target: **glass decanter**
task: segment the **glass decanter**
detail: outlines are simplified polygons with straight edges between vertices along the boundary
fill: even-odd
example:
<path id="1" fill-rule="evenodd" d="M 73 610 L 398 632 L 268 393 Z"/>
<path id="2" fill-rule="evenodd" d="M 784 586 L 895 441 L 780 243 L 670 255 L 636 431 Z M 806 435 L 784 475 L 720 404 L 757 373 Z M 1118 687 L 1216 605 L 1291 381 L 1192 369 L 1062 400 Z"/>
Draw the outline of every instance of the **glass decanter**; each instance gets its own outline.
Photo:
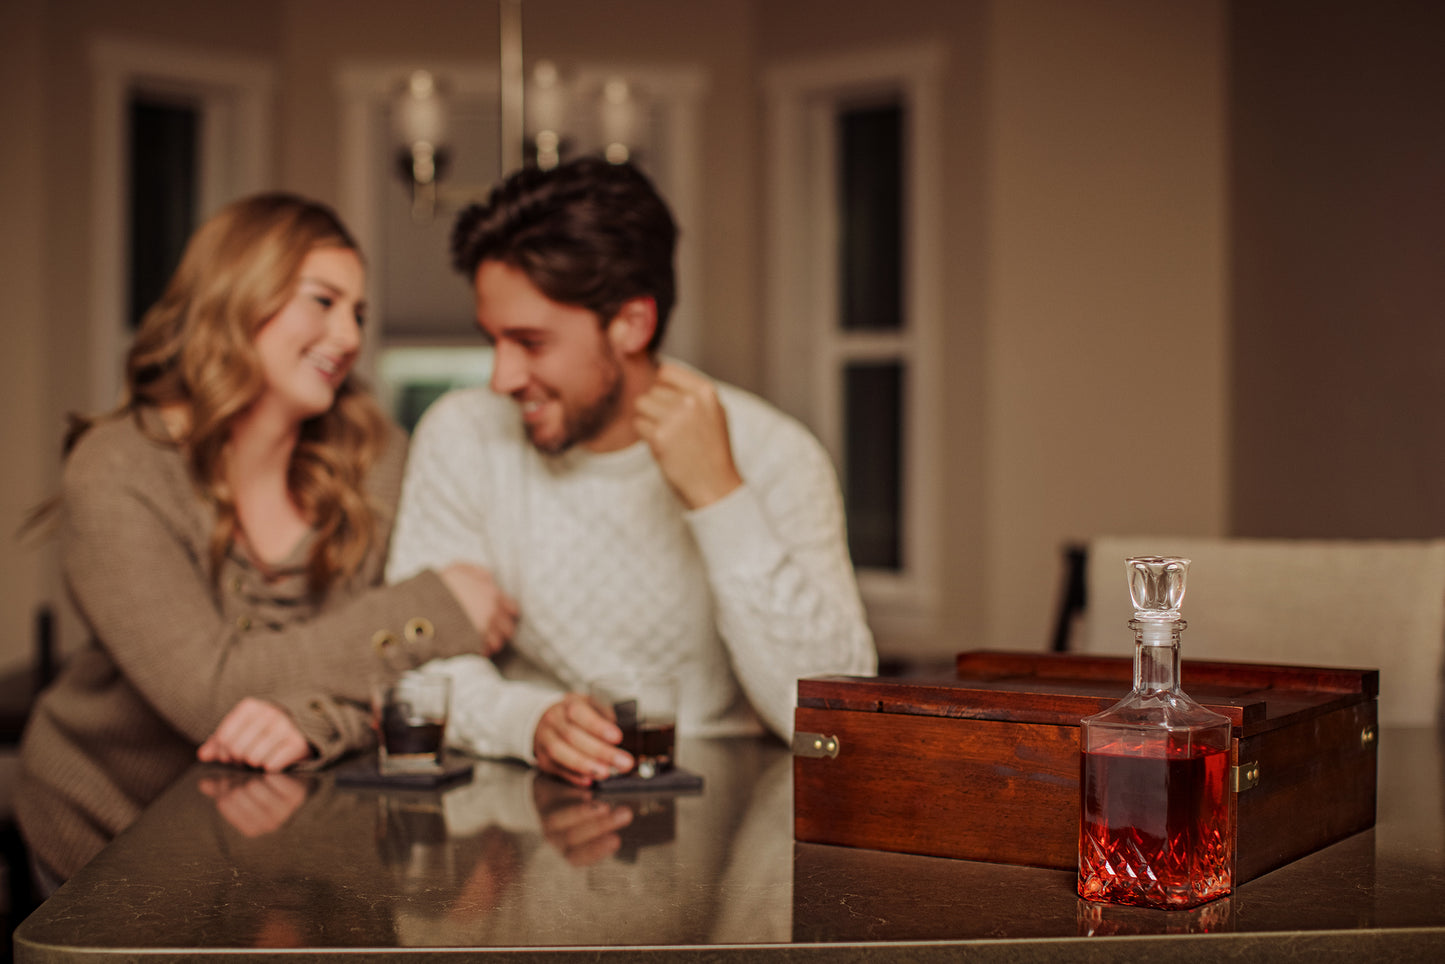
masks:
<path id="1" fill-rule="evenodd" d="M 1233 806 L 1229 784 L 1231 720 L 1200 705 L 1180 690 L 1180 632 L 1187 626 L 1180 614 L 1189 559 L 1151 556 L 1127 559 L 1128 584 L 1136 613 L 1128 625 L 1136 634 L 1132 692 L 1109 709 L 1081 720 L 1081 810 L 1078 894 L 1088 900 L 1166 909 L 1188 909 L 1231 893 L 1233 877 Z"/>

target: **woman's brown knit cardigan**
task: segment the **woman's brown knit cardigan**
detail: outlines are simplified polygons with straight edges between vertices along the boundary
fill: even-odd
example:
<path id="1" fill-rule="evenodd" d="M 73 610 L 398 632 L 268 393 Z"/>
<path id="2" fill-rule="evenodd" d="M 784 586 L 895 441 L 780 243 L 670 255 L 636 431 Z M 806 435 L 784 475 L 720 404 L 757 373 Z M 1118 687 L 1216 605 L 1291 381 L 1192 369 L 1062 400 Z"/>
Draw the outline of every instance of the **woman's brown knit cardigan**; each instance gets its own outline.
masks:
<path id="1" fill-rule="evenodd" d="M 116 419 L 93 426 L 69 455 L 63 473 L 59 516 L 62 566 L 70 594 L 93 637 L 90 645 L 71 656 L 54 685 L 42 695 L 25 731 L 16 804 L 21 827 L 35 855 L 61 878 L 67 878 L 94 856 L 195 760 L 195 750 L 242 697 L 266 698 L 289 711 L 324 763 L 371 743 L 365 708 L 371 679 L 430 659 L 479 650 L 478 634 L 438 576 L 430 571 L 388 588 L 380 583 L 405 458 L 406 436 L 395 428 L 367 484 L 380 513 L 377 537 L 358 575 L 319 601 L 308 597 L 302 568 L 311 539 L 304 540 L 270 579 L 237 550 L 228 555 L 217 581 L 208 572 L 208 543 L 215 514 L 194 487 L 180 451 L 149 439 L 131 419 Z M 159 425 L 155 411 L 141 412 L 149 427 Z M 383 648 L 374 644 L 384 634 L 399 644 Z"/>

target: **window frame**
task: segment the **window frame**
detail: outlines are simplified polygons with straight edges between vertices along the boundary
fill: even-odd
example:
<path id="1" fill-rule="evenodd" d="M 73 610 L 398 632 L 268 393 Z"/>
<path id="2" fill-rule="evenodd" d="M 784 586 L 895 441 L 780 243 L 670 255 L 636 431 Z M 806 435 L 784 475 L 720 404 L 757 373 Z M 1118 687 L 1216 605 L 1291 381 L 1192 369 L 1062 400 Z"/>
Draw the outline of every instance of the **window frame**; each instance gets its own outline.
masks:
<path id="1" fill-rule="evenodd" d="M 771 399 L 813 429 L 839 466 L 843 466 L 843 376 L 848 362 L 901 360 L 905 369 L 902 483 L 902 565 L 896 570 L 858 569 L 859 587 L 875 633 L 883 640 L 933 635 L 938 625 L 942 456 L 941 416 L 942 236 L 942 75 L 947 52 L 942 42 L 925 42 L 779 64 L 765 72 L 768 219 L 764 281 L 768 363 L 765 383 Z M 904 107 L 903 147 L 904 326 L 897 332 L 846 332 L 838 325 L 836 119 L 840 110 L 872 98 L 893 98 Z"/>
<path id="2" fill-rule="evenodd" d="M 115 405 L 121 388 L 125 353 L 133 336 L 129 323 L 128 240 L 131 222 L 128 207 L 128 120 L 130 97 L 135 92 L 182 98 L 196 105 L 199 116 L 197 209 L 198 222 L 206 219 L 229 200 L 264 188 L 271 181 L 272 121 L 275 70 L 270 63 L 211 50 L 100 37 L 91 44 L 89 57 L 94 76 L 94 141 L 91 176 L 92 313 L 90 323 L 91 409 L 107 410 Z"/>

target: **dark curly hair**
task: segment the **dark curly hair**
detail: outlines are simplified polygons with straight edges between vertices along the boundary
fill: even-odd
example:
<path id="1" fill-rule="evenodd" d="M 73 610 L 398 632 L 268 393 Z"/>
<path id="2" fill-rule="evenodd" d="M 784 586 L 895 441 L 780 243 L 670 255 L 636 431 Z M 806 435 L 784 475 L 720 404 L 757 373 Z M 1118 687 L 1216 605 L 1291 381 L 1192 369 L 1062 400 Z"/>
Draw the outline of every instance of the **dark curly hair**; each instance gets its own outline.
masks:
<path id="1" fill-rule="evenodd" d="M 494 188 L 484 203 L 471 205 L 459 214 L 451 236 L 452 265 L 470 281 L 484 261 L 502 262 L 522 272 L 551 301 L 591 310 L 605 327 L 629 298 L 653 297 L 658 322 L 647 351 L 656 353 L 675 301 L 674 255 L 678 231 L 667 205 L 648 178 L 630 163 L 613 164 L 600 157 L 590 156 L 567 162 L 547 171 L 531 166 L 515 172 Z"/>

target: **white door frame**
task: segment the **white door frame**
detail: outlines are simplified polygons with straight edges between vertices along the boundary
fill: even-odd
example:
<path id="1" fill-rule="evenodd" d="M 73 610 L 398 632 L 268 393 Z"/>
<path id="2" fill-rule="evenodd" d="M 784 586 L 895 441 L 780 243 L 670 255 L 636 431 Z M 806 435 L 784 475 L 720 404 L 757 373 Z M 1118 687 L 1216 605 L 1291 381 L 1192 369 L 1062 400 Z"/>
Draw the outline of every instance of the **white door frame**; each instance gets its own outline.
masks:
<path id="1" fill-rule="evenodd" d="M 129 174 L 127 122 L 129 95 L 136 90 L 179 95 L 198 105 L 200 116 L 198 216 L 203 220 L 230 199 L 265 188 L 271 181 L 274 69 L 268 62 L 207 50 L 101 37 L 93 42 L 89 54 L 94 77 L 94 102 L 91 228 L 92 249 L 90 361 L 93 411 L 114 407 L 120 390 L 124 355 L 131 338 L 127 329 L 129 212 L 126 195 Z"/>
<path id="2" fill-rule="evenodd" d="M 841 366 L 844 361 L 897 356 L 906 360 L 908 375 L 904 401 L 905 457 L 902 498 L 903 564 L 899 572 L 859 569 L 859 586 L 876 634 L 904 639 L 928 638 L 936 629 L 941 593 L 939 582 L 941 539 L 936 519 L 941 518 L 943 259 L 942 83 L 948 48 L 937 41 L 873 49 L 781 63 L 765 73 L 768 210 L 765 289 L 769 397 L 810 426 L 838 461 L 843 453 Z M 839 104 L 882 92 L 901 96 L 909 109 L 904 153 L 907 193 L 904 200 L 906 329 L 886 337 L 837 331 L 836 207 L 832 125 Z"/>

